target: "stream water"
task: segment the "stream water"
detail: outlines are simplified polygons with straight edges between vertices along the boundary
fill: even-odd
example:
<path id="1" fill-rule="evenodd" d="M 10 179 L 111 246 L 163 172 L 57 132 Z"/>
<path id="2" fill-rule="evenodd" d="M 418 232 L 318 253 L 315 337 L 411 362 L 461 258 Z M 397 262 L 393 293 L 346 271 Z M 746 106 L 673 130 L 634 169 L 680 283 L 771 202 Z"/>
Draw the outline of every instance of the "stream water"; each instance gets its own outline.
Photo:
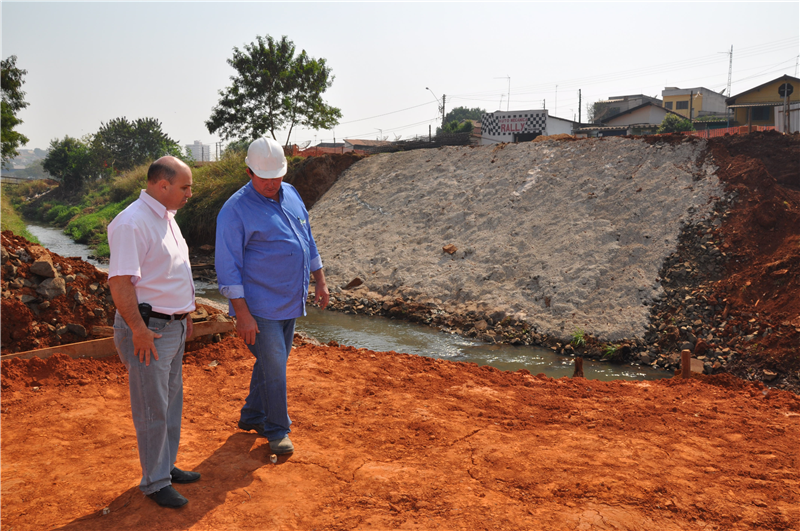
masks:
<path id="1" fill-rule="evenodd" d="M 508 345 L 491 345 L 454 334 L 448 334 L 427 326 L 379 317 L 345 314 L 339 312 L 325 311 L 309 306 L 306 317 L 297 319 L 297 329 L 324 343 L 335 341 L 340 344 L 378 351 L 393 351 L 455 361 L 470 362 L 511 371 L 526 369 L 533 374 L 543 373 L 554 378 L 573 375 L 573 358 L 558 355 L 547 349 L 535 347 L 516 347 Z M 648 380 L 671 377 L 669 372 L 644 366 L 615 365 L 584 359 L 584 373 L 587 379 L 610 380 Z M 43 246 L 62 256 L 80 257 L 107 272 L 107 266 L 87 258 L 93 253 L 89 247 L 76 243 L 60 230 L 42 224 L 28 223 L 28 230 L 37 237 Z M 196 282 L 196 296 L 207 298 L 217 302 L 227 302 L 217 291 L 216 285 L 200 282 Z"/>

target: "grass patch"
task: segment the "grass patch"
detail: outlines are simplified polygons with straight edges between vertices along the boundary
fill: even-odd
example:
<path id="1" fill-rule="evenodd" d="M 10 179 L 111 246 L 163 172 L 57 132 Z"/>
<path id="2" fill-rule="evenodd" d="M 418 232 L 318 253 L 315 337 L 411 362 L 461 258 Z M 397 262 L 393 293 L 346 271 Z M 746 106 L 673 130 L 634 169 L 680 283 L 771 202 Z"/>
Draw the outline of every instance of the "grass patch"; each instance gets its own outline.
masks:
<path id="1" fill-rule="evenodd" d="M 7 185 L 2 187 L 2 191 L 0 194 L 0 227 L 2 231 L 10 230 L 16 235 L 21 236 L 34 243 L 39 243 L 38 239 L 29 232 L 26 224 L 17 212 L 12 205 L 11 197 L 7 190 L 12 187 Z"/>
<path id="2" fill-rule="evenodd" d="M 585 346 L 586 342 L 585 332 L 581 329 L 577 328 L 572 334 L 570 344 L 574 347 L 581 347 Z"/>

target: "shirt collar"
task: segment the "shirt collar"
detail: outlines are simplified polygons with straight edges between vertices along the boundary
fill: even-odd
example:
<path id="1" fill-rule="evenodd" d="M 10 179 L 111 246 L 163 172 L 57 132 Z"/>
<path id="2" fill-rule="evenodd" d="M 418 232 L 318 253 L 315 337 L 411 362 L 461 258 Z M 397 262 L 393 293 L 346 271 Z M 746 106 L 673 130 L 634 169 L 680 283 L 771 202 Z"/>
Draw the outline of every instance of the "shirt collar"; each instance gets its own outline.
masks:
<path id="1" fill-rule="evenodd" d="M 167 210 L 165 206 L 156 199 L 148 194 L 147 194 L 146 190 L 141 190 L 139 199 L 140 199 L 155 213 L 157 217 L 168 220 L 172 220 L 176 214 L 176 210 Z"/>
<path id="2" fill-rule="evenodd" d="M 252 180 L 245 185 L 248 189 L 250 193 L 257 197 L 261 200 L 265 202 L 276 202 L 260 194 L 255 188 L 252 184 Z M 282 203 L 284 192 L 284 187 L 287 183 L 284 181 L 279 189 L 278 194 L 281 199 L 282 200 L 278 203 Z"/>

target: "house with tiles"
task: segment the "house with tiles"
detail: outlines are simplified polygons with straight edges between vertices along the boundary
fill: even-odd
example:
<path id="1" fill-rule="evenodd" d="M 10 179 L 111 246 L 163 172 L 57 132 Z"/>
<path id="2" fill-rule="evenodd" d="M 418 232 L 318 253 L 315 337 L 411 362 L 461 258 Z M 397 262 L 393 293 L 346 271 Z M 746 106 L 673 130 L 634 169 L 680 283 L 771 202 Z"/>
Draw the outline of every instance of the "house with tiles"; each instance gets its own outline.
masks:
<path id="1" fill-rule="evenodd" d="M 726 100 L 728 107 L 732 110 L 735 124 L 739 126 L 773 126 L 780 131 L 797 132 L 800 119 L 800 78 L 785 75 L 735 95 Z M 785 107 L 788 107 L 788 113 L 790 124 L 787 129 Z"/>

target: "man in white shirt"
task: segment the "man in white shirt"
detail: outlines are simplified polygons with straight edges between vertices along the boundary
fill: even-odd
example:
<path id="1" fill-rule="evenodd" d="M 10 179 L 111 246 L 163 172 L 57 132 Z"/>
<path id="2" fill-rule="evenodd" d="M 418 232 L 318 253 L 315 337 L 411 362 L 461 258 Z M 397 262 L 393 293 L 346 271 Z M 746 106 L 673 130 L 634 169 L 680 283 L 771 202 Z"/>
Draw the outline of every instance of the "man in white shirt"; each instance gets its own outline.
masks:
<path id="1" fill-rule="evenodd" d="M 117 310 L 114 326 L 115 344 L 120 357 L 128 370 L 132 415 L 137 435 L 140 461 L 143 473 L 140 485 L 141 491 L 162 506 L 176 508 L 189 501 L 172 487 L 172 483 L 187 483 L 199 480 L 200 473 L 179 470 L 175 466 L 180 436 L 183 394 L 182 377 L 182 360 L 185 342 L 192 335 L 193 329 L 189 313 L 195 310 L 194 288 L 186 243 L 174 218 L 176 211 L 183 206 L 191 195 L 192 178 L 191 169 L 179 159 L 167 156 L 157 160 L 148 169 L 147 190 L 142 190 L 139 198 L 115 218 L 107 227 L 110 250 L 109 285 Z"/>

